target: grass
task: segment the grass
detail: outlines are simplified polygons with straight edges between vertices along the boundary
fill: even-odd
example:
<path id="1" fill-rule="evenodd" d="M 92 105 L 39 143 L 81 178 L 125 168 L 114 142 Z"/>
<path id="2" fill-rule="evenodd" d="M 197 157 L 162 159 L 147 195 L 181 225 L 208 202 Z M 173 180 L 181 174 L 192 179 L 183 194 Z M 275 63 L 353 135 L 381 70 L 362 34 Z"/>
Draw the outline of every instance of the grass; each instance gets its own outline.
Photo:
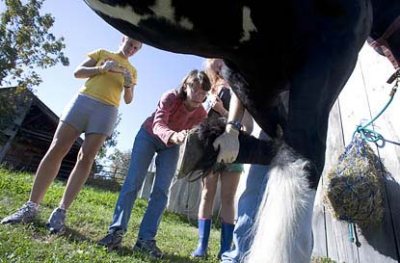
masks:
<path id="1" fill-rule="evenodd" d="M 163 260 L 153 260 L 143 254 L 132 251 L 141 219 L 147 204 L 145 200 L 137 200 L 132 213 L 128 231 L 124 239 L 122 247 L 116 251 L 109 252 L 104 248 L 96 245 L 96 241 L 105 235 L 112 216 L 118 193 L 90 186 L 85 186 L 69 210 L 67 217 L 67 232 L 62 235 L 50 235 L 45 226 L 48 217 L 59 201 L 64 190 L 65 182 L 56 181 L 49 189 L 41 206 L 39 216 L 33 223 L 25 225 L 0 225 L 0 263 L 10 262 L 14 263 L 41 262 L 126 262 L 134 263 L 151 262 L 191 263 L 196 262 L 207 262 L 214 263 L 219 262 L 216 257 L 219 247 L 219 230 L 212 228 L 209 250 L 209 255 L 207 259 L 194 259 L 189 256 L 197 244 L 197 229 L 193 222 L 189 222 L 187 218 L 173 213 L 165 212 L 159 230 L 157 238 L 157 244 L 165 254 Z M 0 219 L 18 209 L 28 198 L 32 185 L 33 178 L 31 174 L 11 172 L 0 168 Z M 335 263 L 327 258 L 313 258 L 312 263 Z"/>
<path id="2" fill-rule="evenodd" d="M 59 201 L 64 190 L 65 182 L 56 181 L 49 189 L 41 206 L 39 216 L 33 223 L 25 225 L 0 225 L 0 263 L 7 262 L 129 262 L 137 263 L 142 262 L 183 262 L 187 263 L 194 262 L 219 262 L 216 258 L 219 247 L 219 230 L 212 228 L 208 260 L 193 259 L 189 256 L 197 243 L 197 227 L 185 217 L 168 212 L 164 213 L 157 237 L 157 244 L 165 254 L 162 260 L 152 260 L 143 254 L 132 251 L 141 219 L 147 204 L 145 200 L 137 200 L 133 210 L 128 231 L 124 239 L 122 248 L 116 251 L 109 252 L 104 248 L 96 245 L 96 241 L 105 235 L 111 219 L 118 193 L 97 188 L 86 185 L 80 193 L 69 210 L 66 223 L 68 227 L 65 234 L 58 236 L 49 234 L 45 226 L 48 217 Z M 32 174 L 15 173 L 0 168 L 0 219 L 13 212 L 23 204 L 29 196 L 33 179 Z"/>

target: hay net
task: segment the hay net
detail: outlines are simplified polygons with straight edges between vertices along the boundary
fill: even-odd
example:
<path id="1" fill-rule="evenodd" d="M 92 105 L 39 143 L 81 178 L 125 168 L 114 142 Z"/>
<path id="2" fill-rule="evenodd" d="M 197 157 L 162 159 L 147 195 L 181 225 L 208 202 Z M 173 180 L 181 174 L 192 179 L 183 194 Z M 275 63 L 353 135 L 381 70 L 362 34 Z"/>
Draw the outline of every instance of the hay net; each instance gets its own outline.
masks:
<path id="1" fill-rule="evenodd" d="M 367 227 L 381 223 L 383 216 L 383 178 L 385 168 L 366 141 L 365 141 L 358 136 L 354 136 L 352 141 L 346 148 L 344 153 L 339 157 L 338 162 L 327 175 L 327 179 L 324 185 L 324 200 L 328 209 L 337 219 L 355 223 L 361 227 Z"/>

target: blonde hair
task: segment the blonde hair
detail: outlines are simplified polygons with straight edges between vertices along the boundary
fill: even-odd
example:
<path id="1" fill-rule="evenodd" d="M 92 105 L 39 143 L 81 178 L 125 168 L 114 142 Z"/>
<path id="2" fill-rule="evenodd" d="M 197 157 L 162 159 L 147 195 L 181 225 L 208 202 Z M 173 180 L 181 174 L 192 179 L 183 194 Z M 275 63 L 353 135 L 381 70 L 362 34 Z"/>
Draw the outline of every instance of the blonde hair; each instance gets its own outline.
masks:
<path id="1" fill-rule="evenodd" d="M 225 80 L 222 76 L 222 69 L 224 65 L 224 63 L 222 59 L 216 58 L 209 58 L 205 60 L 204 65 L 204 70 L 209 78 L 211 83 L 211 93 L 215 94 L 218 93 L 218 87 L 222 85 L 227 86 L 227 84 Z"/>
<path id="2" fill-rule="evenodd" d="M 120 48 L 124 43 L 125 41 L 129 41 L 129 40 L 137 42 L 139 45 L 139 49 L 141 49 L 143 45 L 144 44 L 140 41 L 134 38 L 132 38 L 126 35 L 123 35 L 122 40 L 121 44 L 120 42 Z"/>

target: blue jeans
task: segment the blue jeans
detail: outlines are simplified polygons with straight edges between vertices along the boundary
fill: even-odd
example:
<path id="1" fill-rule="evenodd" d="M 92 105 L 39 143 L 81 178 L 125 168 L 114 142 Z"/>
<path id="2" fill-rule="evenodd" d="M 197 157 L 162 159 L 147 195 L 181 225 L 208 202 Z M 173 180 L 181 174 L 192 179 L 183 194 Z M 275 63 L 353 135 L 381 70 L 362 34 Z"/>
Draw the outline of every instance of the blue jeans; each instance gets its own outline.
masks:
<path id="1" fill-rule="evenodd" d="M 170 185 L 175 172 L 179 156 L 179 145 L 168 147 L 157 137 L 150 134 L 142 127 L 136 136 L 132 151 L 130 165 L 128 173 L 118 198 L 115 209 L 112 222 L 109 228 L 110 232 L 118 230 L 122 230 L 126 232 L 134 203 L 141 188 L 148 170 L 148 168 L 155 153 L 157 153 L 156 160 L 156 172 L 154 181 L 147 208 L 142 220 L 138 236 L 139 239 L 148 240 L 153 240 L 156 236 L 161 217 L 167 203 Z"/>
<path id="2" fill-rule="evenodd" d="M 267 175 L 268 166 L 258 165 L 252 165 L 250 168 L 247 179 L 245 189 L 240 198 L 238 204 L 238 219 L 235 226 L 233 237 L 234 248 L 231 250 L 224 253 L 221 258 L 221 262 L 225 263 L 232 262 L 236 263 L 241 262 L 243 257 L 249 249 L 249 246 L 252 241 L 250 236 L 252 227 L 261 201 L 265 190 L 268 179 Z"/>

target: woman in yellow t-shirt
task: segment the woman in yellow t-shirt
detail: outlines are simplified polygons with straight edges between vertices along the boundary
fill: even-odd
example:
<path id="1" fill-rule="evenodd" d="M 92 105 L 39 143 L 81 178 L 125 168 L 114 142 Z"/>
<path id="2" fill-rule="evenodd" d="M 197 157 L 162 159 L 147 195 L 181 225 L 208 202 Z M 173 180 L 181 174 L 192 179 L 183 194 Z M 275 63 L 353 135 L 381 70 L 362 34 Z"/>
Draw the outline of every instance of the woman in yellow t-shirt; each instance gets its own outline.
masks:
<path id="1" fill-rule="evenodd" d="M 107 137 L 111 135 L 118 115 L 118 109 L 122 92 L 125 103 L 129 104 L 133 98 L 133 92 L 137 77 L 136 69 L 130 63 L 128 58 L 135 54 L 142 46 L 141 42 L 124 36 L 117 52 L 111 52 L 101 49 L 90 53 L 88 59 L 78 66 L 74 73 L 75 77 L 88 79 L 76 97 L 68 104 L 63 113 L 49 149 L 43 158 L 37 170 L 29 201 L 24 204 L 19 210 L 2 220 L 1 224 L 22 223 L 31 222 L 38 212 L 38 208 L 48 188 L 58 173 L 63 159 L 81 133 L 85 132 L 85 139 L 79 152 L 77 161 L 69 177 L 67 185 L 59 205 L 51 214 L 47 224 L 50 231 L 54 233 L 62 232 L 65 228 L 65 220 L 66 212 L 88 177 L 95 157 Z"/>

